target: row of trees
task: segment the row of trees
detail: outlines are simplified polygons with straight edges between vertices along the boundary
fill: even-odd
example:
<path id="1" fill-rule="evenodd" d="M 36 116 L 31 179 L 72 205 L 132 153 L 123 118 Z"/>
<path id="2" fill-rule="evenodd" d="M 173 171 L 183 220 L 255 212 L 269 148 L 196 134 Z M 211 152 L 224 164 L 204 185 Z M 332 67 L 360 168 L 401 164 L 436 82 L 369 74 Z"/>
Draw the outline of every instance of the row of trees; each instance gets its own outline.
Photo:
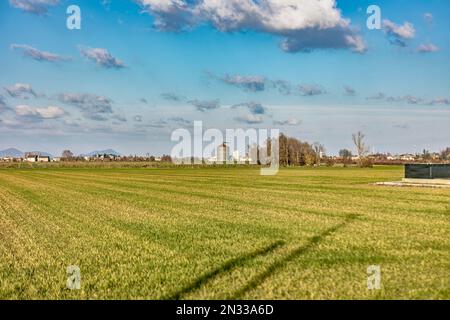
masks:
<path id="1" fill-rule="evenodd" d="M 318 165 L 324 162 L 329 165 L 334 165 L 334 159 L 325 155 L 326 150 L 324 146 L 318 142 L 311 144 L 307 142 L 303 142 L 295 138 L 280 134 L 279 139 L 279 162 L 281 166 L 295 166 Z M 352 135 L 352 139 L 356 149 L 358 158 L 358 164 L 361 166 L 371 166 L 372 164 L 370 160 L 367 156 L 369 152 L 369 148 L 365 142 L 365 135 L 361 132 Z M 340 150 L 339 155 L 344 165 L 348 165 L 353 162 L 352 157 L 352 151 L 345 149 Z M 143 157 L 129 156 L 131 157 L 121 157 L 113 160 L 126 161 L 154 161 L 157 159 L 153 156 Z M 61 161 L 83 161 L 84 158 L 75 156 L 70 150 L 64 150 L 61 157 Z M 170 155 L 165 155 L 159 160 L 163 162 L 172 162 Z M 260 150 L 256 145 L 256 152 L 258 159 Z M 270 139 L 267 145 L 270 154 Z"/>
<path id="2" fill-rule="evenodd" d="M 105 154 L 100 154 L 98 159 L 107 160 L 121 161 L 128 162 L 126 161 L 133 162 L 147 161 L 154 162 L 172 162 L 172 159 L 170 155 L 164 155 L 157 158 L 154 156 L 140 157 L 142 156 L 114 156 L 112 159 L 111 155 Z M 86 161 L 85 157 L 80 156 L 76 156 L 69 150 L 63 150 L 61 157 L 61 161 Z M 97 157 L 91 157 L 95 160 Z"/>
<path id="3" fill-rule="evenodd" d="M 321 156 L 325 153 L 325 148 L 320 143 L 316 143 L 312 145 L 306 142 L 303 142 L 295 138 L 291 137 L 281 134 L 279 138 L 279 162 L 281 166 L 298 166 L 319 164 Z"/>
<path id="4" fill-rule="evenodd" d="M 279 138 L 279 162 L 281 166 L 293 166 L 314 165 L 318 165 L 323 162 L 329 165 L 333 165 L 335 161 L 332 157 L 327 157 L 325 153 L 326 151 L 325 147 L 318 142 L 311 144 L 307 142 L 303 142 L 295 138 L 281 134 Z M 365 141 L 365 136 L 361 131 L 352 135 L 352 140 L 357 152 L 357 164 L 362 167 L 369 167 L 373 165 L 371 160 L 368 158 L 369 150 L 370 150 Z M 339 153 L 340 158 L 345 166 L 353 163 L 353 155 L 351 151 L 347 149 L 342 149 Z M 269 148 L 270 150 L 270 143 L 268 143 Z"/>
<path id="5" fill-rule="evenodd" d="M 450 160 L 450 147 L 448 147 L 440 152 L 439 155 L 439 160 L 447 161 Z M 425 160 L 432 160 L 433 158 L 433 154 L 428 150 L 423 150 L 422 155 L 421 153 L 421 158 Z"/>

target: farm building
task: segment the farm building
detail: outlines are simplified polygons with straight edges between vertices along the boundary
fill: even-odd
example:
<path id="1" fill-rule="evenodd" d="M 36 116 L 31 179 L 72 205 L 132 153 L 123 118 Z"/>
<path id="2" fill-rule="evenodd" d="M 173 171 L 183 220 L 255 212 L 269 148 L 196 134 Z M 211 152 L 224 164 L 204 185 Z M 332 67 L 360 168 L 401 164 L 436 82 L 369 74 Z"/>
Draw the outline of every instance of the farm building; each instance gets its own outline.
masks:
<path id="1" fill-rule="evenodd" d="M 50 156 L 44 156 L 37 154 L 26 154 L 25 159 L 28 162 L 50 162 L 51 160 Z"/>
<path id="2" fill-rule="evenodd" d="M 25 156 L 25 160 L 28 162 L 38 162 L 38 157 L 40 156 L 33 154 L 28 154 Z"/>
<path id="3" fill-rule="evenodd" d="M 226 143 L 222 143 L 217 149 L 217 154 L 216 158 L 218 162 L 224 162 L 229 160 L 230 156 L 230 151 L 228 146 Z"/>
<path id="4" fill-rule="evenodd" d="M 50 162 L 51 160 L 49 156 L 38 156 L 37 161 L 40 162 Z"/>

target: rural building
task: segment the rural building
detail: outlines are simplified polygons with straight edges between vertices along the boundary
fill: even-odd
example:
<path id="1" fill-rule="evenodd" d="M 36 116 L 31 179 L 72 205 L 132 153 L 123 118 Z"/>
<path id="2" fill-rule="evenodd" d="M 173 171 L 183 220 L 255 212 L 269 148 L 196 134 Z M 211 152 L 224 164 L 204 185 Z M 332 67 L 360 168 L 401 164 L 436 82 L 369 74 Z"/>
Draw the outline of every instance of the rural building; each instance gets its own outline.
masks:
<path id="1" fill-rule="evenodd" d="M 50 156 L 45 156 L 38 154 L 29 153 L 25 155 L 25 161 L 30 162 L 50 162 L 51 160 Z"/>
<path id="2" fill-rule="evenodd" d="M 25 160 L 28 162 L 38 162 L 38 158 L 39 156 L 35 154 L 28 154 L 25 156 Z"/>
<path id="3" fill-rule="evenodd" d="M 217 151 L 217 155 L 216 157 L 218 162 L 224 162 L 229 160 L 230 154 L 229 148 L 227 144 L 226 143 L 222 143 L 218 148 Z"/>
<path id="4" fill-rule="evenodd" d="M 48 156 L 43 156 L 39 155 L 37 158 L 37 162 L 50 162 L 51 160 L 52 159 Z"/>

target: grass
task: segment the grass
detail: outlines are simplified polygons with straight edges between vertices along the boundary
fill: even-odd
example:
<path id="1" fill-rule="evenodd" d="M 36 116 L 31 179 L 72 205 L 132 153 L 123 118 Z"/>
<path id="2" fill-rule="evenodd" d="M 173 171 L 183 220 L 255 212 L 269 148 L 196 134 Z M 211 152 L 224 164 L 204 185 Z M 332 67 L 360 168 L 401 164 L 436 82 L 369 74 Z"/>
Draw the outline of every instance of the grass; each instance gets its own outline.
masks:
<path id="1" fill-rule="evenodd" d="M 306 168 L 284 169 L 275 177 L 262 177 L 256 168 L 74 168 L 0 169 L 0 299 L 319 299 L 450 299 L 450 191 L 442 189 L 399 188 L 372 186 L 371 182 L 399 180 L 403 173 L 402 167 L 378 167 L 371 169 L 345 168 Z M 380 265 L 382 274 L 382 290 L 367 290 L 367 269 L 368 265 Z M 81 290 L 67 290 L 66 285 L 66 267 L 77 264 L 81 270 Z"/>

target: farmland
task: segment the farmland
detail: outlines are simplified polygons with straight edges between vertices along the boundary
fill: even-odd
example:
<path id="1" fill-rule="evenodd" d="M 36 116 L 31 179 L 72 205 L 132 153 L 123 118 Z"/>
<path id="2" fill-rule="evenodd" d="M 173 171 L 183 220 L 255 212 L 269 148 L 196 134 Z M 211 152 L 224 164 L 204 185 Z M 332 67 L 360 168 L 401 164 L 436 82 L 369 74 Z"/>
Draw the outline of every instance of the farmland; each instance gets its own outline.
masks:
<path id="1" fill-rule="evenodd" d="M 0 169 L 0 299 L 325 299 L 450 299 L 450 189 L 401 188 L 374 186 L 374 182 L 400 180 L 403 173 L 402 167 L 379 167 L 371 169 L 347 168 L 283 168 L 276 177 L 260 176 L 257 168 L 70 168 Z M 81 274 L 81 290 L 66 289 L 66 268 L 70 265 L 80 266 Z M 381 269 L 381 290 L 367 290 L 367 267 L 371 265 L 379 265 Z"/>

